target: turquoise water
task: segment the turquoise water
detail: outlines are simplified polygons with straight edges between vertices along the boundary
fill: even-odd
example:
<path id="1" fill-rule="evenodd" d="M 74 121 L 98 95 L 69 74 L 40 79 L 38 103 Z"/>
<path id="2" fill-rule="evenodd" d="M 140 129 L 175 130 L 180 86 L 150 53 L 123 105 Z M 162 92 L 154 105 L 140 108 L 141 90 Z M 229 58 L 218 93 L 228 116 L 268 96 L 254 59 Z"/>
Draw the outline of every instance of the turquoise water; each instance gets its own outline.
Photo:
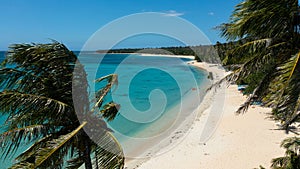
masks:
<path id="1" fill-rule="evenodd" d="M 118 74 L 119 82 L 117 89 L 113 91 L 109 99 L 121 105 L 118 115 L 114 121 L 109 122 L 110 128 L 111 128 L 118 133 L 130 137 L 140 137 L 135 134 L 155 123 L 166 113 L 177 104 L 181 102 L 184 96 L 193 89 L 200 89 L 201 84 L 205 83 L 207 75 L 202 71 L 186 64 L 189 59 L 182 59 L 159 56 L 153 57 L 149 57 L 137 55 L 119 54 L 109 54 L 105 55 L 89 53 L 83 53 L 79 57 L 84 64 L 89 77 L 88 78 L 92 91 L 99 89 L 101 85 L 94 85 L 93 80 L 102 76 L 114 73 Z M 160 131 L 155 131 L 148 134 L 144 133 L 142 137 L 150 137 L 159 134 Z M 168 112 L 173 113 L 175 118 L 178 112 Z"/>
<path id="2" fill-rule="evenodd" d="M 108 54 L 106 55 L 94 53 L 76 53 L 80 57 L 80 62 L 84 64 L 88 76 L 88 80 L 90 87 L 88 92 L 92 93 L 105 85 L 100 83 L 95 85 L 94 80 L 105 75 L 114 73 L 118 74 L 118 85 L 107 98 L 106 101 L 113 101 L 121 105 L 118 115 L 115 120 L 109 123 L 109 127 L 115 131 L 115 135 L 121 142 L 125 140 L 129 137 L 142 138 L 152 137 L 160 134 L 163 129 L 168 127 L 179 116 L 179 112 L 172 110 L 181 103 L 184 98 L 192 91 L 203 90 L 203 86 L 207 81 L 207 73 L 186 64 L 189 59 L 182 59 L 159 56 L 153 57 L 149 57 L 137 55 L 119 54 Z M 157 128 L 145 133 L 146 129 L 153 128 Z M 0 62 L 3 57 L 4 53 L 0 53 Z M 0 168 L 7 166 L 8 162 L 5 163 Z M 0 117 L 0 124 L 5 119 Z"/>

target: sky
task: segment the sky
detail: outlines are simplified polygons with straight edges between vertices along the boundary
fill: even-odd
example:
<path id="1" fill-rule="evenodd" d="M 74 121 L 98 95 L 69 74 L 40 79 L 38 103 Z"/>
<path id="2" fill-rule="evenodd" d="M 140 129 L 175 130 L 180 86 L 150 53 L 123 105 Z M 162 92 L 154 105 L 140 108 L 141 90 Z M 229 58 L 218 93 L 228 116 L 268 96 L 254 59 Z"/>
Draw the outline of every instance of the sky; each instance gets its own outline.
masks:
<path id="1" fill-rule="evenodd" d="M 188 0 L 190 1 L 177 0 L 93 0 L 86 1 L 82 0 L 0 0 L 0 50 L 7 50 L 9 45 L 17 43 L 46 43 L 53 39 L 63 43 L 72 50 L 80 50 L 89 38 L 98 30 L 113 21 L 119 18 L 137 13 L 150 12 L 157 12 L 164 13 L 170 17 L 179 17 L 184 19 L 194 25 L 204 33 L 213 44 L 218 41 L 225 42 L 225 40 L 219 36 L 219 32 L 213 28 L 228 21 L 232 11 L 234 10 L 234 6 L 242 0 Z M 146 39 L 140 38 L 133 38 L 118 45 L 119 48 L 142 47 L 155 47 L 176 45 L 176 42 L 171 42 L 167 40 L 156 38 L 151 38 L 156 42 L 151 44 L 144 44 Z M 122 28 L 116 31 L 123 32 Z"/>

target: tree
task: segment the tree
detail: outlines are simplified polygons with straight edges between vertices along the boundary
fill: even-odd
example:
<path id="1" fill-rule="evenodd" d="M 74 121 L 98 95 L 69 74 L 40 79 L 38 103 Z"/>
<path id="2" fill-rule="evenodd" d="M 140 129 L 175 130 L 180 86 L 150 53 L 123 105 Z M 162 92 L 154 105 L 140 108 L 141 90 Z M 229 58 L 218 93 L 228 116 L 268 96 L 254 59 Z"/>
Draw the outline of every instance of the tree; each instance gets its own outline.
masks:
<path id="1" fill-rule="evenodd" d="M 240 82 L 255 78 L 257 83 L 248 84 L 252 92 L 248 97 L 247 101 L 237 110 L 237 114 L 245 112 L 253 101 L 261 101 L 267 106 L 272 107 L 272 117 L 281 122 L 281 127 L 287 131 L 293 130 L 290 125 L 300 121 L 300 37 L 299 33 L 300 27 L 300 12 L 297 0 L 245 0 L 236 6 L 229 23 L 223 24 L 219 27 L 221 31 L 221 35 L 229 40 L 242 40 L 243 43 L 236 45 L 226 53 L 225 62 L 231 61 L 236 62 L 242 61 L 242 65 L 216 84 L 228 81 Z M 292 169 L 299 168 L 299 142 L 300 138 L 294 137 L 283 141 L 282 146 L 287 149 L 285 157 L 276 158 L 272 162 L 272 168 L 288 168 Z"/>
<path id="2" fill-rule="evenodd" d="M 246 111 L 251 103 L 256 100 L 261 101 L 266 105 L 273 108 L 273 118 L 282 122 L 282 128 L 288 130 L 290 125 L 295 122 L 300 122 L 300 56 L 300 37 L 299 33 L 300 27 L 300 14 L 297 0 L 264 0 L 260 1 L 252 0 L 247 0 L 237 5 L 230 19 L 230 23 L 222 24 L 219 28 L 221 31 L 221 35 L 229 40 L 243 40 L 242 44 L 233 46 L 235 47 L 227 52 L 227 57 L 223 60 L 229 60 L 232 58 L 238 58 L 243 60 L 242 66 L 235 70 L 223 80 L 233 81 L 237 82 L 242 81 L 246 81 L 250 78 L 254 78 L 258 81 L 248 87 L 253 89 L 247 100 L 237 111 L 237 113 L 242 113 Z"/>
<path id="3" fill-rule="evenodd" d="M 110 132 L 103 118 L 107 118 L 111 120 L 116 116 L 118 105 L 112 102 L 103 106 L 105 96 L 109 93 L 111 88 L 117 81 L 117 75 L 109 75 L 98 80 L 107 82 L 106 86 L 95 93 L 97 99 L 92 103 L 89 102 L 89 96 L 87 92 L 88 85 L 85 72 L 82 65 L 77 61 L 77 57 L 62 44 L 57 42 L 46 44 L 18 44 L 10 46 L 7 56 L 2 65 L 0 71 L 0 84 L 3 90 L 0 93 L 0 111 L 2 115 L 6 115 L 5 127 L 6 131 L 0 135 L 0 147 L 3 153 L 3 158 L 7 158 L 16 152 L 20 145 L 27 144 L 32 144 L 27 150 L 17 156 L 16 162 L 11 168 L 77 168 L 83 164 L 88 168 L 97 167 L 104 168 L 123 168 L 124 164 L 124 157 L 123 152 L 119 144 Z M 93 138 L 88 137 L 92 125 L 96 125 L 98 130 L 94 131 L 97 137 Z M 72 91 L 74 90 L 81 93 L 80 97 L 72 98 Z M 81 101 L 83 104 L 73 105 L 75 101 Z M 101 108 L 105 107 L 104 109 L 98 112 L 97 108 Z M 80 124 L 80 119 L 83 119 Z"/>

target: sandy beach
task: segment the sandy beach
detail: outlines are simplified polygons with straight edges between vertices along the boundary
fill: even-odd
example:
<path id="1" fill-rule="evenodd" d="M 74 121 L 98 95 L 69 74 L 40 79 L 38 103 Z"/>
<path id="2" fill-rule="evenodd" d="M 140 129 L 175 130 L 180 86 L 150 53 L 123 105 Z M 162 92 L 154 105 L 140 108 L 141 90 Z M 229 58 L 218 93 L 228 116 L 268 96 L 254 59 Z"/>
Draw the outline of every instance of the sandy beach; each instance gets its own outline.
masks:
<path id="1" fill-rule="evenodd" d="M 178 129 L 184 133 L 181 137 L 174 139 L 172 145 L 176 144 L 170 148 L 171 143 L 163 148 L 161 146 L 158 148 L 153 147 L 153 153 L 146 159 L 142 159 L 132 160 L 126 164 L 127 168 L 152 169 L 212 169 L 246 169 L 257 168 L 261 165 L 269 169 L 271 163 L 271 159 L 280 156 L 284 155 L 284 149 L 280 148 L 280 144 L 283 139 L 290 136 L 295 136 L 292 133 L 286 134 L 285 131 L 278 130 L 278 125 L 273 121 L 268 119 L 268 115 L 271 111 L 271 109 L 258 106 L 251 106 L 246 114 L 236 115 L 235 110 L 247 99 L 237 89 L 237 85 L 231 85 L 228 87 L 223 86 L 216 91 L 212 90 L 208 92 L 197 110 L 197 118 L 186 122 L 192 123 L 191 127 Z M 203 63 L 189 62 L 193 65 L 212 73 L 215 81 L 225 76 L 226 72 L 222 68 L 217 65 Z"/>

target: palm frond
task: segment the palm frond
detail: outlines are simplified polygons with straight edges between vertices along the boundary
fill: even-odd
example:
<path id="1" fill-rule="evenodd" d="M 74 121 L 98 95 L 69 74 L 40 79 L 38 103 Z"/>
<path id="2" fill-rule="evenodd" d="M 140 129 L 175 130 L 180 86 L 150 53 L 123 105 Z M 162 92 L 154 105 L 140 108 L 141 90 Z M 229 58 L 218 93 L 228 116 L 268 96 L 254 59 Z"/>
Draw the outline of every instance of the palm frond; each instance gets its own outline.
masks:
<path id="1" fill-rule="evenodd" d="M 240 70 L 235 70 L 237 71 L 234 71 L 224 77 L 211 85 L 205 90 L 208 91 L 209 91 L 213 89 L 216 89 L 222 85 L 220 84 L 227 83 L 229 86 L 230 82 L 233 82 L 233 80 L 232 80 L 235 75 L 235 73 L 239 71 Z"/>
<path id="2" fill-rule="evenodd" d="M 7 169 L 33 169 L 34 168 L 34 164 L 29 162 L 28 162 L 24 161 L 26 162 L 21 162 L 17 163 Z"/>
<path id="3" fill-rule="evenodd" d="M 31 91 L 28 89 L 32 89 L 34 88 L 33 86 L 34 82 L 36 83 L 39 78 L 39 77 L 30 72 L 13 68 L 4 68 L 0 69 L 0 87 L 1 85 L 3 89 L 10 90 L 18 90 L 25 91 L 23 90 Z"/>
<path id="4" fill-rule="evenodd" d="M 290 161 L 289 157 L 277 157 L 279 158 L 272 159 L 271 164 L 272 162 L 271 168 L 276 169 L 286 169 L 285 165 L 286 166 L 288 166 L 290 162 Z"/>
<path id="5" fill-rule="evenodd" d="M 47 141 L 53 140 L 54 136 L 50 134 L 50 135 L 45 136 L 38 140 L 26 150 L 17 156 L 15 160 L 20 161 L 25 161 L 29 158 L 32 157 L 37 150 L 45 146 Z"/>
<path id="6" fill-rule="evenodd" d="M 272 37 L 276 38 L 280 37 L 284 34 L 288 34 L 293 33 L 293 14 L 298 11 L 297 3 L 294 3 L 294 1 L 286 1 L 270 0 L 268 1 L 244 1 L 237 5 L 230 18 L 230 22 L 226 24 L 222 24 L 219 28 L 221 31 L 221 36 L 225 37 L 229 40 L 234 40 L 238 38 L 249 37 Z"/>
<path id="7" fill-rule="evenodd" d="M 125 159 L 123 151 L 120 145 L 114 136 L 109 132 L 105 132 L 105 134 L 97 139 L 95 139 L 99 141 L 96 141 L 97 145 L 95 148 L 95 155 L 93 165 L 96 166 L 101 169 L 111 168 L 112 169 L 120 169 L 124 168 L 124 161 Z"/>
<path id="8" fill-rule="evenodd" d="M 53 130 L 52 128 L 47 125 L 33 125 L 31 126 L 27 126 L 23 128 L 18 128 L 10 130 L 1 134 L 0 137 L 0 148 L 3 150 L 2 157 L 6 158 L 9 154 L 11 154 L 15 153 L 15 152 L 23 140 L 23 142 L 28 142 L 28 143 L 40 137 L 46 136 L 47 134 Z"/>
<path id="9" fill-rule="evenodd" d="M 274 84 L 279 87 L 276 88 L 276 93 L 278 93 L 279 94 L 269 100 L 275 100 L 269 103 L 270 105 L 276 101 L 277 101 L 275 104 L 277 107 L 278 103 L 278 99 L 279 101 L 281 99 L 285 91 L 289 84 L 298 64 L 300 55 L 300 51 L 295 57 L 291 58 L 288 62 L 284 64 L 280 67 L 278 68 L 279 72 Z"/>
<path id="10" fill-rule="evenodd" d="M 117 74 L 108 74 L 110 75 L 103 76 L 95 80 L 96 83 L 100 82 L 104 80 L 107 80 L 108 82 L 113 84 L 117 84 L 117 78 L 118 78 Z"/>
<path id="11" fill-rule="evenodd" d="M 100 112 L 102 116 L 103 117 L 109 121 L 115 120 L 114 119 L 116 116 L 119 110 L 120 106 L 120 105 L 113 102 L 109 102 L 111 103 L 106 104 Z"/>
<path id="12" fill-rule="evenodd" d="M 263 77 L 263 81 L 262 79 L 259 85 L 258 83 L 258 86 L 254 89 L 253 93 L 249 96 L 248 97 L 246 101 L 240 106 L 236 112 L 238 114 L 244 113 L 246 112 L 253 101 L 256 101 L 257 97 L 261 95 L 260 93 L 264 91 L 264 87 L 265 87 L 268 80 L 267 75 Z"/>
<path id="13" fill-rule="evenodd" d="M 298 119 L 299 115 L 299 110 L 300 102 L 299 104 L 300 92 L 299 88 L 300 84 L 300 62 L 299 60 L 300 56 L 300 52 L 288 61 L 278 68 L 277 76 L 272 82 L 270 86 L 270 91 L 268 95 L 264 99 L 268 106 L 274 107 L 274 113 L 275 117 L 283 122 L 283 128 L 287 128 L 291 123 Z"/>
<path id="14" fill-rule="evenodd" d="M 50 121 L 57 123 L 60 119 L 58 118 L 68 118 L 72 115 L 66 113 L 71 113 L 72 107 L 60 101 L 43 96 L 31 94 L 22 93 L 14 91 L 4 91 L 0 93 L 0 110 L 2 114 L 8 114 L 8 119 L 7 123 L 11 123 L 10 128 L 12 129 L 18 126 L 26 126 L 36 124 L 43 124 L 46 120 L 55 119 L 57 121 Z"/>
<path id="15" fill-rule="evenodd" d="M 71 62 L 75 63 L 77 57 L 62 44 L 55 42 L 57 43 L 41 44 L 20 44 L 10 45 L 8 53 L 5 62 L 11 64 L 15 64 L 22 65 L 22 67 L 30 67 L 33 71 L 34 69 L 33 65 L 37 65 L 38 62 L 46 62 L 49 64 L 47 65 L 39 64 L 39 65 L 48 67 L 51 66 L 51 67 L 56 65 L 54 64 L 62 65 L 60 64 L 65 64 L 67 62 Z M 59 63 L 59 61 L 63 62 Z M 28 57 L 23 57 L 26 56 Z"/>
<path id="16" fill-rule="evenodd" d="M 289 128 L 287 127 L 289 126 L 293 123 L 295 122 L 299 122 L 300 120 L 300 97 L 299 95 L 298 101 L 296 103 L 294 110 L 288 118 L 284 123 L 282 127 L 285 129 Z"/>
<path id="17" fill-rule="evenodd" d="M 262 54 L 265 49 L 268 48 L 272 41 L 272 39 L 270 38 L 264 38 L 262 39 L 249 40 L 245 42 L 239 42 L 243 44 L 235 44 L 233 48 L 231 49 L 227 49 L 225 57 L 222 61 L 223 64 L 226 65 L 234 58 L 235 59 L 240 58 L 240 60 L 243 60 L 248 61 L 255 57 L 265 56 Z"/>
<path id="18" fill-rule="evenodd" d="M 106 155 L 106 159 L 112 162 L 111 166 L 116 165 L 123 169 L 124 161 L 124 156 L 121 147 L 109 132 L 111 131 L 102 117 L 112 120 L 116 116 L 118 104 L 113 103 L 109 103 L 103 106 L 104 98 L 111 91 L 113 86 L 118 84 L 117 75 L 113 74 L 97 79 L 96 82 L 104 82 L 108 83 L 96 93 L 95 108 L 105 108 L 100 112 L 101 118 L 94 110 L 90 111 L 90 104 L 87 89 L 88 85 L 85 72 L 83 66 L 79 63 L 75 65 L 77 57 L 62 44 L 54 40 L 51 44 L 18 44 L 10 46 L 7 56 L 0 70 L 0 84 L 3 88 L 0 92 L 0 113 L 8 116 L 5 125 L 7 125 L 7 131 L 0 140 L 1 145 L 5 150 L 6 155 L 10 154 L 18 148 L 21 142 L 25 140 L 34 144 L 16 158 L 17 162 L 10 168 L 62 168 L 67 164 L 69 168 L 75 168 L 84 163 L 90 167 L 90 149 L 94 144 L 88 136 L 88 132 L 93 132 L 105 147 Z M 79 126 L 79 119 L 76 114 L 82 115 L 89 123 L 85 122 Z M 104 167 L 105 162 L 98 159 L 105 159 L 97 156 L 97 162 Z M 80 97 L 71 99 L 75 92 L 81 93 Z M 105 155 L 104 150 L 100 151 L 94 147 L 93 151 Z M 66 164 L 65 160 L 68 155 L 71 159 Z M 76 105 L 72 103 L 77 101 L 81 104 Z M 115 156 L 109 154 L 109 152 L 116 154 Z M 72 89 L 80 89 L 75 91 Z"/>
<path id="19" fill-rule="evenodd" d="M 39 149 L 35 157 L 36 157 L 35 163 L 35 167 L 37 167 L 42 166 L 44 162 L 48 159 L 57 151 L 61 148 L 77 134 L 78 134 L 81 129 L 87 124 L 87 122 L 83 122 L 80 126 L 78 126 L 75 130 L 70 133 L 69 134 L 60 136 L 59 138 L 52 141 L 47 142 L 47 143 L 44 149 Z"/>
<path id="20" fill-rule="evenodd" d="M 249 41 L 233 49 L 230 53 L 235 54 L 239 54 L 243 52 L 250 53 L 256 53 L 258 51 L 260 52 L 261 50 L 266 48 L 271 44 L 272 40 L 271 38 L 265 38 L 263 39 L 259 39 L 251 41 Z"/>
<path id="21" fill-rule="evenodd" d="M 272 165 L 270 166 L 274 169 L 296 169 L 300 167 L 300 138 L 294 137 L 290 137 L 292 138 L 287 138 L 282 141 L 281 146 L 282 147 L 286 149 L 285 156 L 283 157 L 279 157 L 272 160 Z"/>
<path id="22" fill-rule="evenodd" d="M 66 155 L 68 151 L 68 146 L 66 146 L 67 143 L 78 134 L 87 123 L 88 122 L 83 122 L 82 124 L 73 131 L 68 134 L 60 136 L 59 138 L 48 141 L 46 143 L 44 147 L 38 149 L 38 150 L 24 161 L 21 161 L 13 166 L 22 164 L 24 167 L 28 167 L 32 166 L 32 163 L 26 163 L 26 160 L 33 158 L 32 159 L 34 168 L 41 168 L 50 167 L 48 166 L 58 167 L 62 165 L 63 159 L 59 159 L 55 156 L 58 151 L 64 148 L 63 153 Z M 50 157 L 54 157 L 54 159 L 52 158 Z M 61 157 L 63 156 L 58 156 Z"/>
<path id="23" fill-rule="evenodd" d="M 82 158 L 83 157 L 78 156 L 75 158 L 73 158 L 67 161 L 67 164 L 66 169 L 77 169 L 84 164 L 84 162 Z"/>
<path id="24" fill-rule="evenodd" d="M 111 74 L 106 76 L 105 76 L 95 80 L 95 82 L 100 82 L 104 80 L 107 80 L 108 83 L 103 88 L 96 92 L 96 98 L 97 100 L 93 108 L 93 109 L 97 107 L 100 108 L 102 106 L 104 99 L 104 98 L 110 91 L 113 85 L 117 85 L 118 83 L 118 76 L 115 74 Z"/>
<path id="25" fill-rule="evenodd" d="M 281 147 L 285 148 L 285 149 L 293 152 L 299 155 L 300 155 L 300 138 L 296 137 L 289 137 L 291 138 L 287 138 L 282 141 L 281 146 Z"/>

